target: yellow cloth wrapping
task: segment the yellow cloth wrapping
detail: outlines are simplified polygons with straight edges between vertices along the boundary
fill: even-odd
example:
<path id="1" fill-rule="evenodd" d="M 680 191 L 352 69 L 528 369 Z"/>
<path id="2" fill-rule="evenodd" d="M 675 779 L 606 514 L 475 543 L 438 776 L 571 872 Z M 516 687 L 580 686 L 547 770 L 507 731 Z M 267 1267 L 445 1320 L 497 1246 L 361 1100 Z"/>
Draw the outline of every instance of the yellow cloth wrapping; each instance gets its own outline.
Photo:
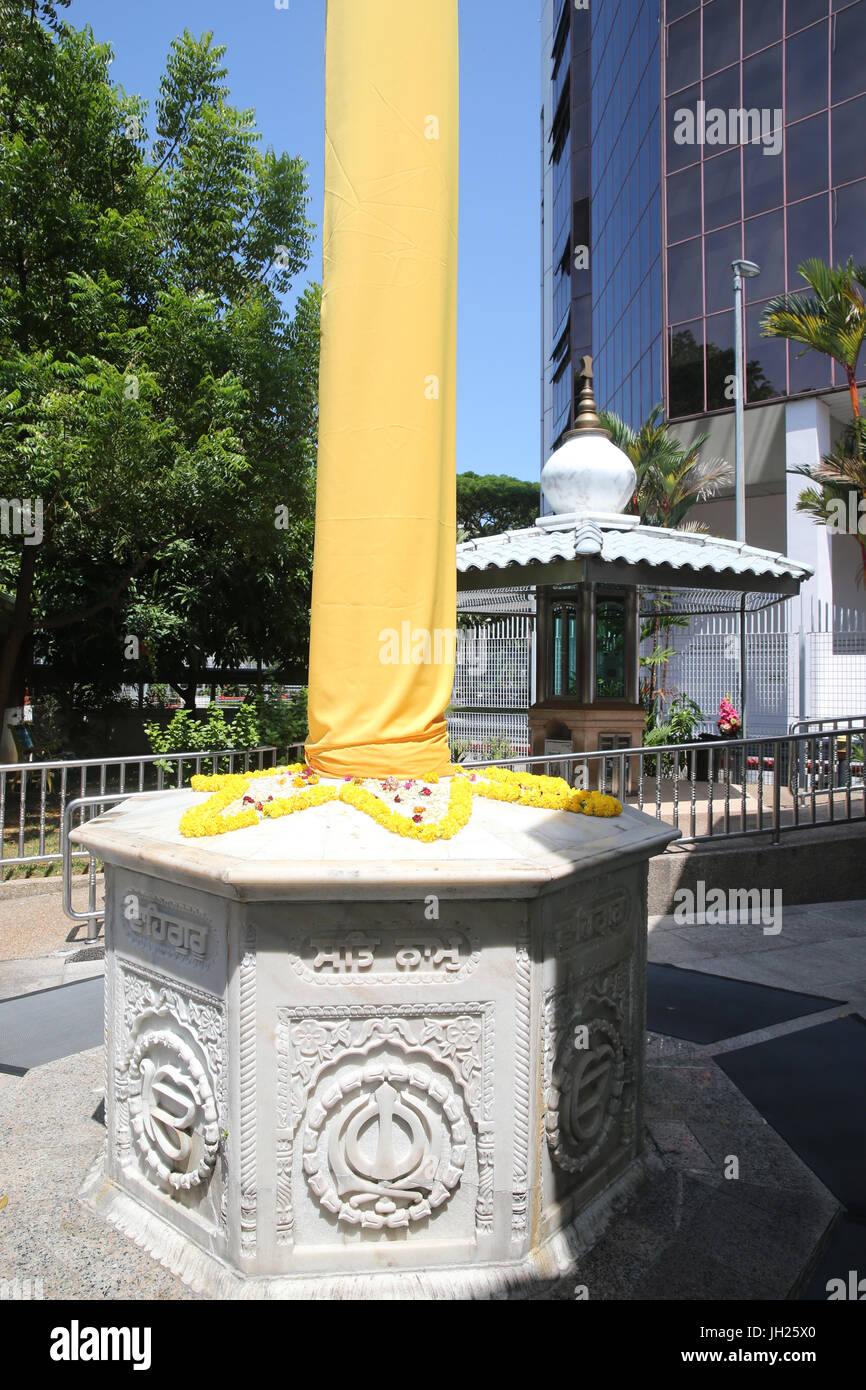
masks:
<path id="1" fill-rule="evenodd" d="M 458 0 L 328 0 L 327 29 L 324 254 L 317 497 L 310 661 L 308 763 L 324 774 L 431 776 L 445 772 L 449 761 L 444 714 L 453 685 L 456 614 L 456 317 L 458 168 Z"/>

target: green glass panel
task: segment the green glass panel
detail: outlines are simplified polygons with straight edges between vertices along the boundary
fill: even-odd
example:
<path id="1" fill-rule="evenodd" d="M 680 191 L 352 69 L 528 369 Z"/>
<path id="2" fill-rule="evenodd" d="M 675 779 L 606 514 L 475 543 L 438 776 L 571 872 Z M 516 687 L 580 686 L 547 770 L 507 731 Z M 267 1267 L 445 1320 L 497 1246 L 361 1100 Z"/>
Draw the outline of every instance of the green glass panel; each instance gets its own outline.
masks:
<path id="1" fill-rule="evenodd" d="M 625 605 L 622 599 L 605 599 L 598 602 L 596 613 L 596 698 L 625 698 Z"/>
<path id="2" fill-rule="evenodd" d="M 568 609 L 568 638 L 569 642 L 567 666 L 568 676 L 568 696 L 577 696 L 577 617 L 574 609 Z"/>
<path id="3" fill-rule="evenodd" d="M 557 697 L 563 695 L 562 684 L 562 653 L 564 630 L 564 614 L 562 609 L 554 609 L 553 614 L 553 629 L 552 660 L 553 664 L 551 688 L 554 696 Z"/>

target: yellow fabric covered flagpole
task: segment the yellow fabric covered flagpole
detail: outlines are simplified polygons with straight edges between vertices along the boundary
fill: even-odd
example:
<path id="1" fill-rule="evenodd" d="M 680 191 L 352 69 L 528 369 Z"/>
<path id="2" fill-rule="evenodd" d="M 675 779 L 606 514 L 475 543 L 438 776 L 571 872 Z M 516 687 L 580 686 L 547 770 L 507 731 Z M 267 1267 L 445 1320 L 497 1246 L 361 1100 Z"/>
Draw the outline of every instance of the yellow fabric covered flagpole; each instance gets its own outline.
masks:
<path id="1" fill-rule="evenodd" d="M 427 777 L 445 772 L 450 762 L 444 716 L 453 684 L 456 613 L 456 317 L 458 168 L 458 52 L 456 0 L 328 0 L 327 34 L 324 253 L 317 496 L 310 663 L 308 762 L 328 775 Z"/>

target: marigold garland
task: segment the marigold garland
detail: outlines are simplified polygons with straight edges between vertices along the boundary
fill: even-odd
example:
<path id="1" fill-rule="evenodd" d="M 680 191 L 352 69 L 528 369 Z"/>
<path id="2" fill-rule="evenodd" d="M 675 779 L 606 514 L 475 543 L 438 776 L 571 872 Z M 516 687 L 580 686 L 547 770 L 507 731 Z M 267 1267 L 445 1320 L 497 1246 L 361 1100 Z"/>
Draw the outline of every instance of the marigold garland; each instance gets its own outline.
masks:
<path id="1" fill-rule="evenodd" d="M 303 763 L 245 773 L 210 776 L 196 775 L 191 780 L 192 790 L 212 792 L 205 804 L 188 809 L 180 820 L 180 833 L 187 837 L 211 837 L 260 823 L 260 816 L 276 819 L 337 800 L 364 813 L 389 832 L 425 843 L 452 838 L 470 821 L 473 796 L 542 809 L 556 810 L 605 818 L 619 816 L 623 808 L 617 799 L 603 793 L 570 788 L 566 780 L 493 767 L 470 771 L 454 765 L 447 809 L 438 820 L 425 823 L 421 814 L 410 817 L 392 809 L 362 784 L 364 779 L 348 778 L 338 787 L 319 784 L 319 777 Z M 293 795 L 257 802 L 248 795 L 255 780 L 278 777 L 298 790 Z M 225 811 L 241 798 L 242 809 L 228 816 Z M 427 784 L 436 784 L 437 778 L 426 779 Z M 419 795 L 431 795 L 425 788 Z"/>

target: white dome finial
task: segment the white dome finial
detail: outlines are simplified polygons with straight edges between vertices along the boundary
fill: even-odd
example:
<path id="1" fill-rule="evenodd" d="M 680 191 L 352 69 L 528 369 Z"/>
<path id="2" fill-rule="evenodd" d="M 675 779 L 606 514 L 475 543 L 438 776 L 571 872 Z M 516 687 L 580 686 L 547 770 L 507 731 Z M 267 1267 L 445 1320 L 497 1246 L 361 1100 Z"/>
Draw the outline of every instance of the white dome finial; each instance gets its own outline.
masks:
<path id="1" fill-rule="evenodd" d="M 609 432 L 603 426 L 597 414 L 593 390 L 593 369 L 591 356 L 582 358 L 580 377 L 582 382 L 577 414 L 572 427 L 543 469 L 541 481 L 546 499 L 557 515 L 582 516 L 621 514 L 633 494 L 636 483 L 636 472 L 628 456 L 612 443 Z"/>

